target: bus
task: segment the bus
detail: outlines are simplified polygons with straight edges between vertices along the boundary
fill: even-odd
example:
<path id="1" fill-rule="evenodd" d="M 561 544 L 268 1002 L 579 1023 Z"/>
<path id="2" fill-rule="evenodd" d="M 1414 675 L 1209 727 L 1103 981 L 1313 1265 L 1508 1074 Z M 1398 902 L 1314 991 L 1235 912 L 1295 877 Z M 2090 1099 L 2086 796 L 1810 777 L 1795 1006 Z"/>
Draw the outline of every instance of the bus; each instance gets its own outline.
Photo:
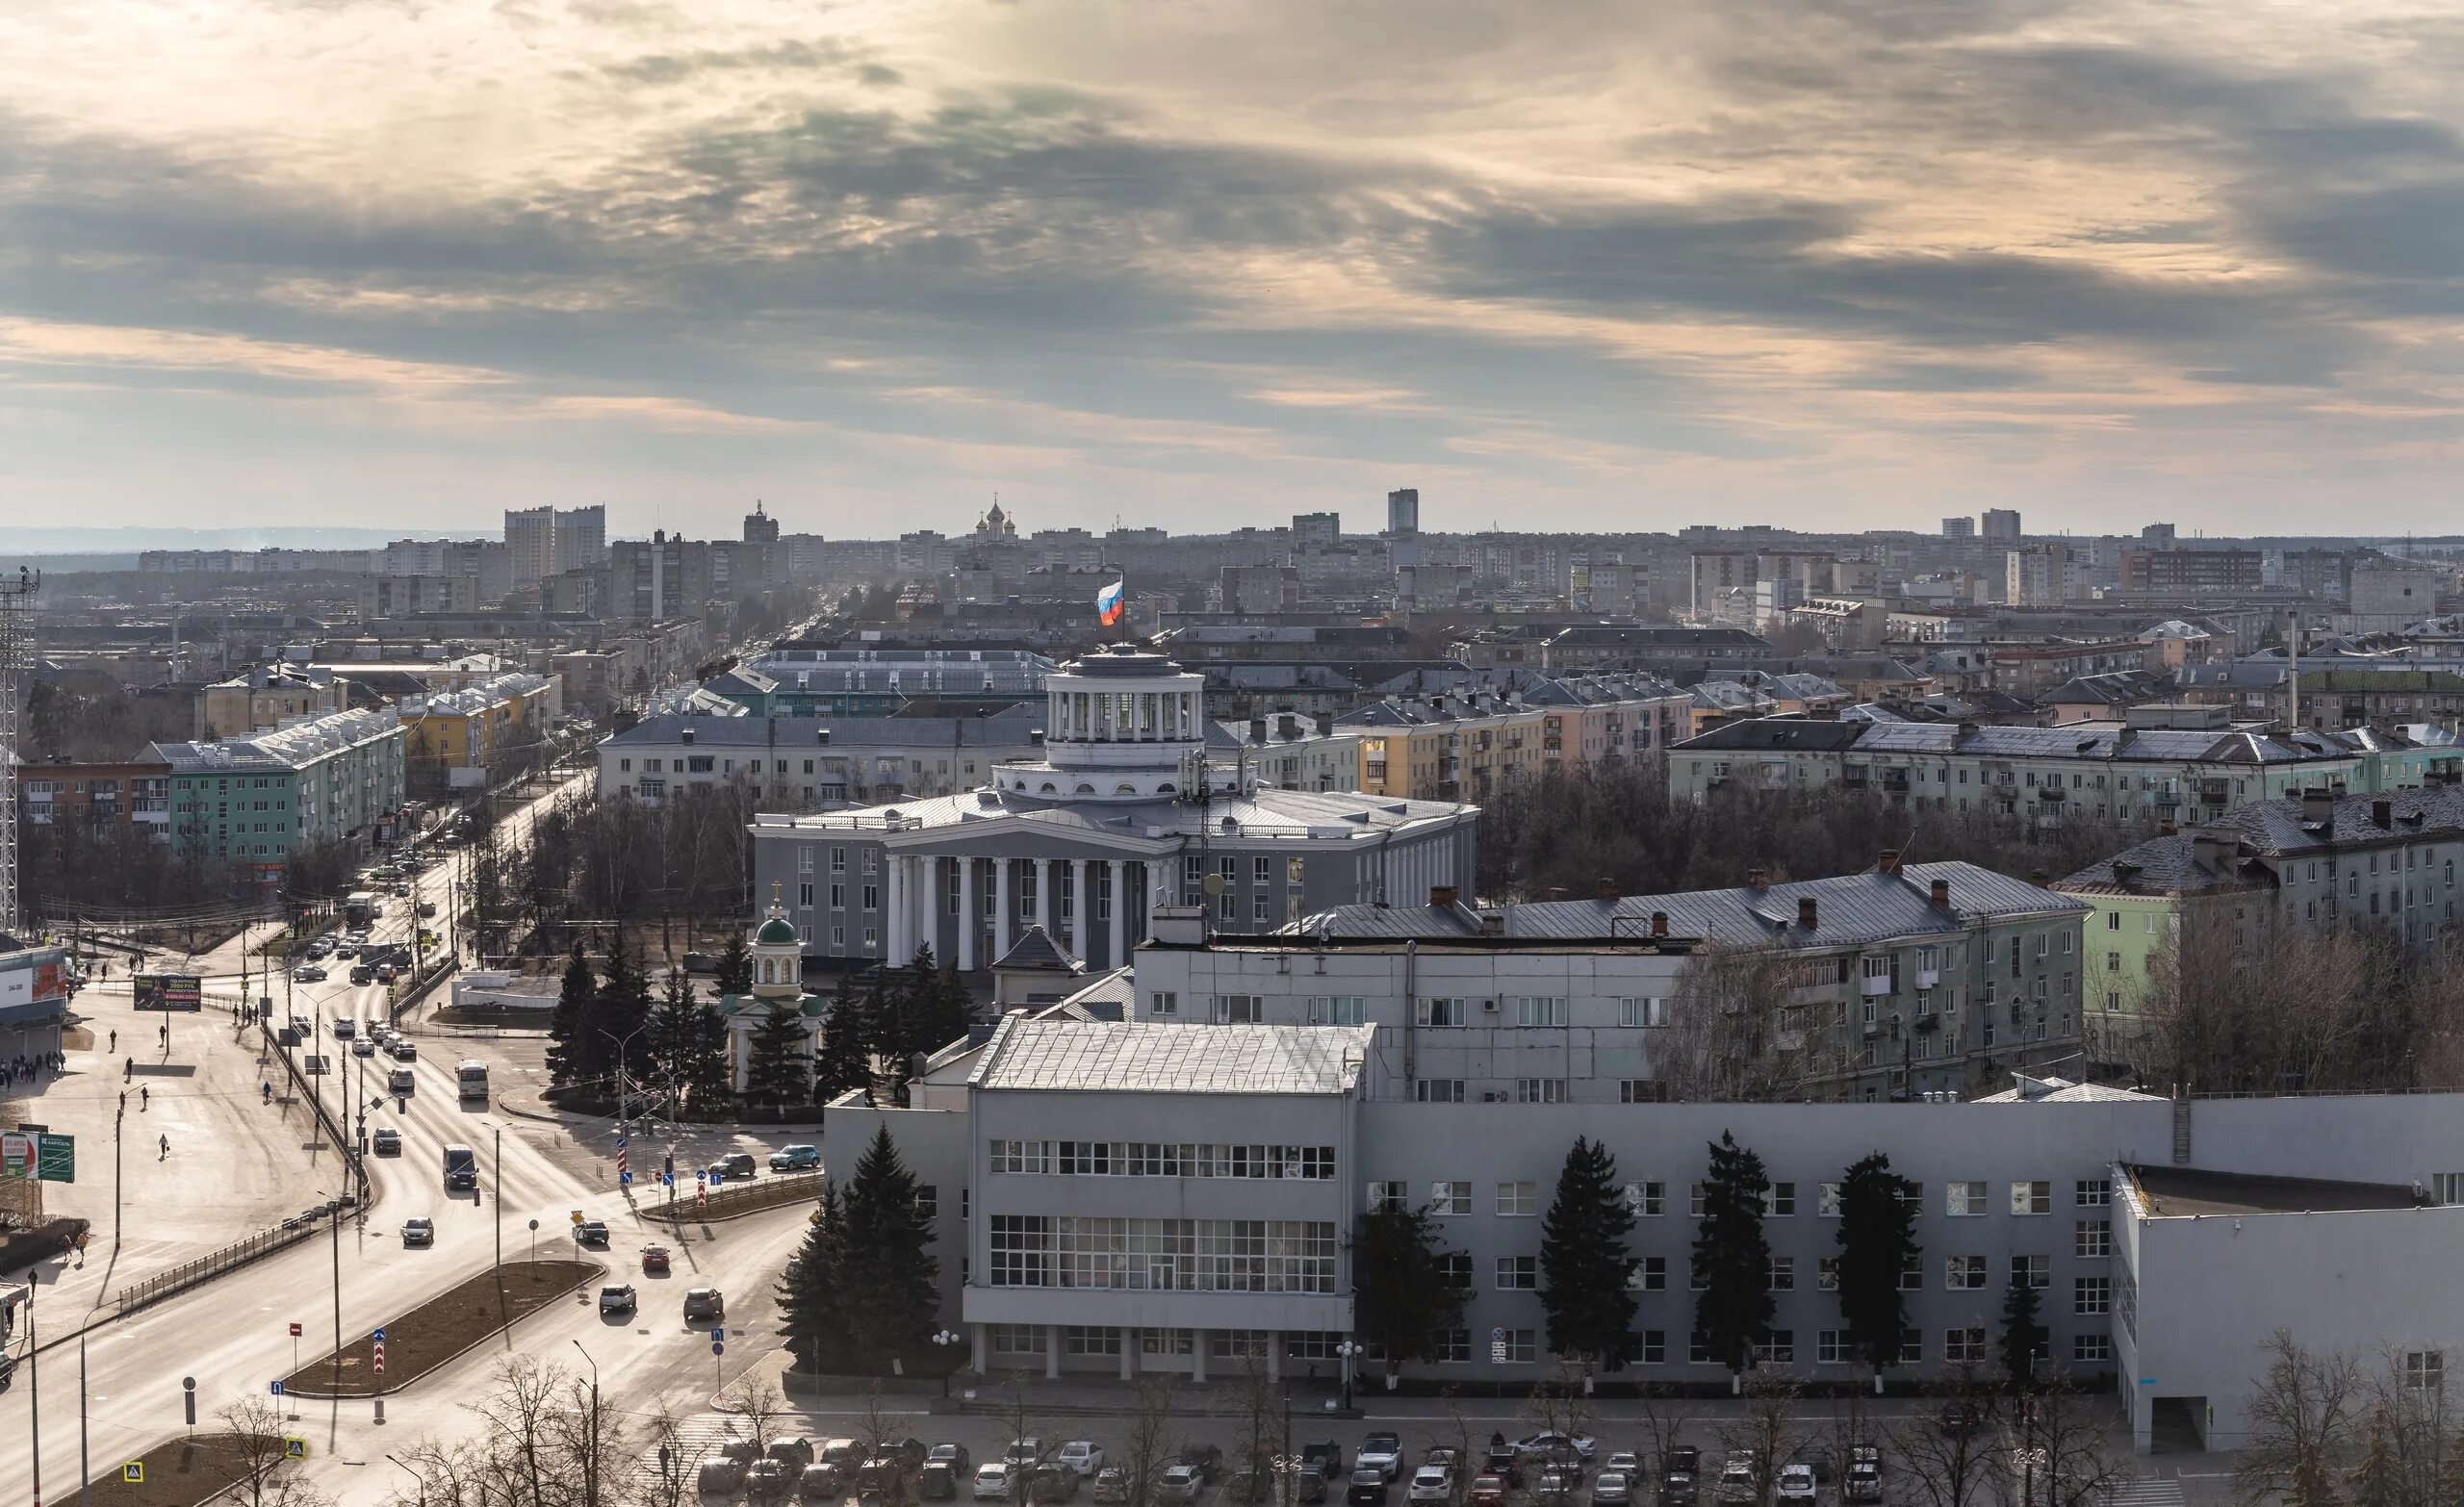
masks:
<path id="1" fill-rule="evenodd" d="M 362 931 L 369 930 L 383 913 L 382 902 L 376 894 L 369 891 L 351 892 L 345 900 L 345 921 L 347 930 Z"/>
<path id="2" fill-rule="evenodd" d="M 460 1098 L 465 1099 L 486 1099 L 489 1091 L 489 1070 L 484 1062 L 475 1060 L 463 1060 L 457 1064 L 456 1075 Z"/>

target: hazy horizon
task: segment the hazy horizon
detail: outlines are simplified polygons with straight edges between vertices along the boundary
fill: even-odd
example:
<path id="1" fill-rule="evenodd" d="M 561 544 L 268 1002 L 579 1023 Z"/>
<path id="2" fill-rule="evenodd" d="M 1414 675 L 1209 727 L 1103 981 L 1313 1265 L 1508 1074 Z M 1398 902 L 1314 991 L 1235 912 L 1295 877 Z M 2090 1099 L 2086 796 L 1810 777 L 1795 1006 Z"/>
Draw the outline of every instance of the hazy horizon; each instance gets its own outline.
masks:
<path id="1" fill-rule="evenodd" d="M 1127 524 L 1195 532 L 1329 507 L 1372 530 L 1388 487 L 1419 486 L 1428 529 L 1670 530 L 1698 522 L 1933 530 L 1939 517 L 2002 505 L 2075 532 L 2323 533 L 2363 502 L 2389 535 L 2451 494 L 2460 387 L 2453 328 L 2464 277 L 2464 18 L 2428 4 L 1876 3 L 1477 5 L 861 0 L 810 9 L 732 0 L 668 10 L 613 0 L 36 3 L 0 13 L 0 524 L 86 518 L 157 527 L 367 525 L 397 535 L 495 533 L 505 506 L 608 502 L 613 533 L 728 534 L 757 497 L 791 529 L 844 537 L 962 527 L 997 493 L 1027 529 Z"/>

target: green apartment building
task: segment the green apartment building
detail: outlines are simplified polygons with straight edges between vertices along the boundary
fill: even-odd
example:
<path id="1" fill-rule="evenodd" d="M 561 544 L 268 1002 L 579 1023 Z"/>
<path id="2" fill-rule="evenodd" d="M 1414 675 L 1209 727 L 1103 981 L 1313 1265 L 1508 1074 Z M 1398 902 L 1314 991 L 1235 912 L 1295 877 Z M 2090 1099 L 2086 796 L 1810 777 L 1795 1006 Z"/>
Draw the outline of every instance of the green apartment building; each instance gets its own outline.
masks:
<path id="1" fill-rule="evenodd" d="M 405 790 L 403 725 L 392 709 L 343 711 L 300 721 L 246 738 L 152 745 L 146 756 L 170 765 L 170 837 L 177 853 L 191 857 L 278 866 L 293 849 L 307 843 L 367 841 L 382 822 L 399 811 Z"/>

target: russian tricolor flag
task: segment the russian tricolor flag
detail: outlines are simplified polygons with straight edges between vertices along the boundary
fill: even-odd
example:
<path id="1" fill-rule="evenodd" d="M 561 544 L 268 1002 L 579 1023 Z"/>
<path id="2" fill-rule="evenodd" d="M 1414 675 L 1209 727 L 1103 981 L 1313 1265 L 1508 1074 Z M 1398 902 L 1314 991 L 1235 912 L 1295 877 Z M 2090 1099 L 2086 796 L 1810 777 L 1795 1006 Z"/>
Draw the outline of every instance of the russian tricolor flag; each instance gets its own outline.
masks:
<path id="1" fill-rule="evenodd" d="M 1117 626 L 1122 620 L 1125 607 L 1123 582 L 1116 581 L 1100 588 L 1096 600 L 1099 624 L 1106 627 Z"/>

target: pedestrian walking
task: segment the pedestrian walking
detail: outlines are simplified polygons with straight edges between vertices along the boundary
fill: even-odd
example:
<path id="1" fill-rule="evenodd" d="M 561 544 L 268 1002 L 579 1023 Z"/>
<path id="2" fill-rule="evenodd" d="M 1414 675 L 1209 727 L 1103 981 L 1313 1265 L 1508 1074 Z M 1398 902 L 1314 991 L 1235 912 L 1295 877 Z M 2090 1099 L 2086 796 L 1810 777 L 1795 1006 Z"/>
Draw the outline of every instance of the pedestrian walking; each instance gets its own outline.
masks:
<path id="1" fill-rule="evenodd" d="M 110 1042 L 108 1050 L 116 1050 L 116 1030 L 115 1029 L 110 1032 Z"/>

